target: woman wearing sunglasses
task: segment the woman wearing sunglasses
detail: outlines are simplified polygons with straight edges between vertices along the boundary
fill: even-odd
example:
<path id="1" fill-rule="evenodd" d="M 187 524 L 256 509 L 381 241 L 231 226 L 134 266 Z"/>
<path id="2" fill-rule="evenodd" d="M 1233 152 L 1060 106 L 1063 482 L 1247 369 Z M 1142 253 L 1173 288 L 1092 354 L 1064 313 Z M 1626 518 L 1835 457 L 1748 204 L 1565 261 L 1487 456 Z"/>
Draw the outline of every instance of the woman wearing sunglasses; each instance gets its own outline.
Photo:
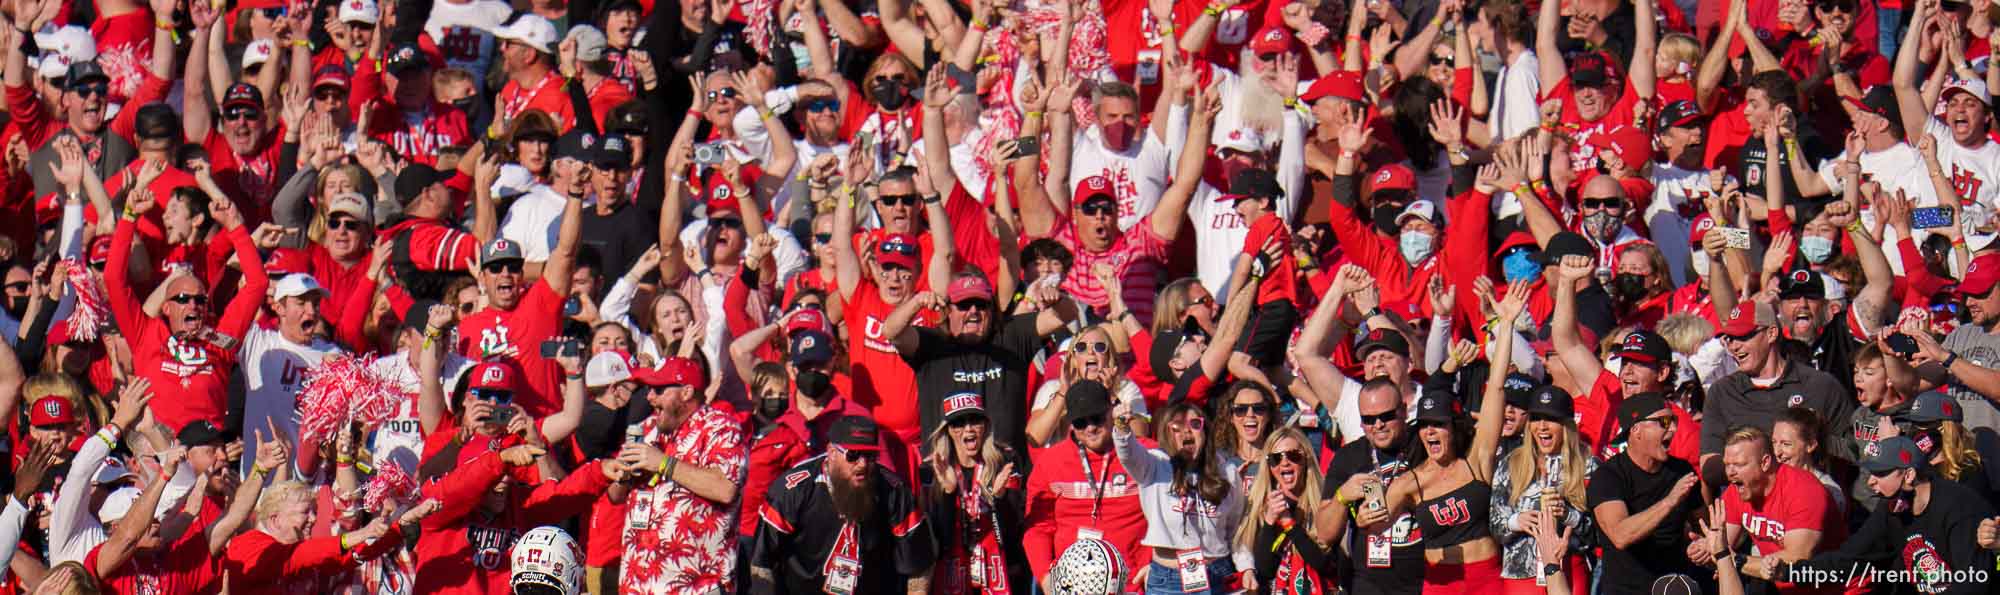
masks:
<path id="1" fill-rule="evenodd" d="M 1137 431 L 1146 432 L 1150 427 L 1145 400 L 1138 387 L 1128 378 L 1107 325 L 1100 324 L 1082 329 L 1060 352 L 1061 377 L 1044 380 L 1036 394 L 1026 431 L 1030 444 L 1050 445 L 1061 438 L 1059 423 L 1066 415 L 1064 401 L 1060 396 L 1080 381 L 1091 380 L 1108 387 L 1115 404 L 1132 404 Z"/>
<path id="2" fill-rule="evenodd" d="M 1327 583 L 1321 569 L 1335 568 L 1338 553 L 1334 546 L 1316 541 L 1312 530 L 1313 511 L 1319 510 L 1322 501 L 1320 468 L 1306 434 L 1295 428 L 1287 427 L 1279 430 L 1272 436 L 1269 449 L 1261 459 L 1262 464 L 1245 464 L 1254 468 L 1248 502 L 1250 507 L 1234 538 L 1237 546 L 1253 553 L 1256 584 L 1267 586 L 1263 592 L 1284 595 L 1319 595 L 1334 592 L 1336 587 Z"/>
<path id="3" fill-rule="evenodd" d="M 1239 569 L 1253 565 L 1249 550 L 1232 542 L 1245 509 L 1242 488 L 1235 468 L 1221 462 L 1206 438 L 1206 415 L 1194 404 L 1183 401 L 1164 407 L 1153 430 L 1157 448 L 1140 446 L 1132 429 L 1133 414 L 1128 404 L 1117 405 L 1112 412 L 1114 450 L 1139 486 L 1140 502 L 1148 524 L 1141 544 L 1151 549 L 1151 566 L 1146 572 L 1145 591 L 1148 595 L 1233 592 L 1240 588 L 1230 581 Z M 1240 589 L 1255 590 L 1255 579 L 1246 576 Z"/>
<path id="4" fill-rule="evenodd" d="M 1536 557 L 1538 526 L 1547 511 L 1577 542 L 1569 551 L 1578 552 L 1585 550 L 1594 526 L 1592 515 L 1586 514 L 1585 482 L 1597 466 L 1576 426 L 1573 398 L 1557 386 L 1542 386 L 1528 393 L 1525 409 L 1529 419 L 1522 444 L 1503 456 L 1495 468 L 1492 492 L 1490 527 L 1503 546 L 1501 574 L 1503 593 L 1541 594 L 1548 578 L 1541 576 L 1543 568 Z M 1562 575 L 1570 582 L 1571 593 L 1587 593 L 1591 574 L 1580 554 L 1568 556 Z"/>
<path id="5" fill-rule="evenodd" d="M 943 399 L 944 420 L 927 440 L 928 471 L 921 474 L 927 523 L 944 556 L 934 568 L 932 586 L 936 595 L 962 595 L 986 592 L 1021 592 L 1034 583 L 1021 540 L 1025 502 L 1021 476 L 1016 473 L 1013 452 L 992 437 L 982 395 L 966 391 Z"/>
<path id="6" fill-rule="evenodd" d="M 1253 466 L 1263 454 L 1267 441 L 1276 431 L 1281 422 L 1280 405 L 1276 395 L 1263 385 L 1248 381 L 1237 381 L 1224 392 L 1228 397 L 1215 403 L 1215 417 L 1223 421 L 1212 426 L 1210 439 L 1215 446 L 1218 455 L 1224 463 L 1238 468 L 1243 480 L 1248 480 Z"/>
<path id="7" fill-rule="evenodd" d="M 1503 550 L 1490 532 L 1492 482 L 1504 415 L 1504 373 L 1488 374 L 1475 424 L 1448 395 L 1426 395 L 1418 399 L 1414 425 L 1417 439 L 1410 443 L 1411 472 L 1400 474 L 1386 487 L 1385 507 L 1361 506 L 1356 518 L 1360 527 L 1379 529 L 1406 511 L 1416 517 L 1423 537 L 1425 568 L 1423 592 L 1427 595 L 1493 593 L 1502 589 L 1500 556 Z M 1513 336 L 1528 297 L 1526 283 L 1516 282 L 1492 309 L 1498 314 L 1490 334 L 1497 341 L 1491 361 L 1509 362 L 1514 348 Z"/>

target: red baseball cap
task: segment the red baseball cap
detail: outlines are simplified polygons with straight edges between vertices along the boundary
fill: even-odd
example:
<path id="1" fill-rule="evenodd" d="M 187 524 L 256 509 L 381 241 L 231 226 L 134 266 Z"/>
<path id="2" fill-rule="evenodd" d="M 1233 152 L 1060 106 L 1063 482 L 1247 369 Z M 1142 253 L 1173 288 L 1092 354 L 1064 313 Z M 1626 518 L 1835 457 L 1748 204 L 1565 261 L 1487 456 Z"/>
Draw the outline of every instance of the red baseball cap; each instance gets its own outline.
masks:
<path id="1" fill-rule="evenodd" d="M 65 397 L 53 395 L 48 395 L 36 400 L 32 405 L 29 416 L 31 426 L 40 427 L 71 424 L 78 421 L 75 410 L 75 405 Z"/>
<path id="2" fill-rule="evenodd" d="M 1407 166 L 1398 163 L 1384 166 L 1378 170 L 1364 181 L 1363 196 L 1371 195 L 1377 192 L 1387 190 L 1414 190 L 1416 182 L 1413 171 Z"/>
<path id="3" fill-rule="evenodd" d="M 315 70 L 311 87 L 315 89 L 326 86 L 338 87 L 344 89 L 348 88 L 350 75 L 345 67 L 339 64 L 326 64 Z"/>
<path id="4" fill-rule="evenodd" d="M 1313 102 L 1325 97 L 1334 97 L 1359 102 L 1366 101 L 1365 87 L 1356 72 L 1338 71 L 1316 79 L 1299 99 L 1305 102 Z"/>
<path id="5" fill-rule="evenodd" d="M 876 254 L 878 263 L 884 266 L 895 265 L 914 271 L 920 270 L 918 265 L 921 251 L 916 237 L 910 234 L 892 233 L 884 236 L 882 240 L 876 245 Z"/>
<path id="6" fill-rule="evenodd" d="M 104 235 L 93 238 L 88 251 L 88 264 L 94 265 L 107 263 L 111 253 L 112 239 L 110 235 Z"/>
<path id="7" fill-rule="evenodd" d="M 2000 283 L 2000 254 L 1988 253 L 1974 258 L 1968 265 L 1961 281 L 1957 287 L 1957 292 L 1964 296 L 1983 296 L 1993 289 L 1996 283 Z"/>
<path id="8" fill-rule="evenodd" d="M 1071 200 L 1074 207 L 1079 207 L 1090 198 L 1100 195 L 1115 200 L 1115 195 L 1108 179 L 1101 175 L 1092 175 L 1079 180 L 1071 196 Z"/>
<path id="9" fill-rule="evenodd" d="M 1269 25 L 1260 30 L 1249 44 L 1253 53 L 1260 54 L 1289 52 L 1293 49 L 1290 29 L 1282 25 Z"/>
<path id="10" fill-rule="evenodd" d="M 1619 126 L 1610 130 L 1593 135 L 1586 142 L 1599 150 L 1615 154 L 1630 168 L 1637 169 L 1652 160 L 1652 137 L 1643 130 L 1634 126 Z"/>
<path id="11" fill-rule="evenodd" d="M 825 333 L 831 333 L 824 314 L 821 310 L 813 308 L 804 308 L 791 315 L 784 330 L 787 336 L 802 330 L 810 330 Z"/>
<path id="12" fill-rule="evenodd" d="M 1737 305 L 1718 331 L 1718 335 L 1728 337 L 1745 337 L 1765 327 L 1775 327 L 1777 323 L 1775 312 L 1770 306 L 1747 300 Z"/>
<path id="13" fill-rule="evenodd" d="M 1702 245 L 1707 233 L 1718 225 L 1707 213 L 1699 213 L 1691 222 L 1691 229 L 1689 239 L 1690 244 L 1698 249 Z"/>
<path id="14" fill-rule="evenodd" d="M 705 390 L 706 386 L 705 372 L 699 364 L 690 358 L 672 357 L 665 360 L 658 369 L 636 371 L 633 377 L 645 385 L 656 387 L 689 386 L 698 391 Z"/>
<path id="15" fill-rule="evenodd" d="M 500 390 L 512 392 L 516 390 L 518 374 L 513 365 L 501 361 L 492 361 L 479 364 L 472 371 L 472 378 L 469 388 L 483 390 Z"/>
<path id="16" fill-rule="evenodd" d="M 949 302 L 954 303 L 976 299 L 990 301 L 995 300 L 995 290 L 983 276 L 975 275 L 961 275 L 950 284 L 946 297 Z"/>

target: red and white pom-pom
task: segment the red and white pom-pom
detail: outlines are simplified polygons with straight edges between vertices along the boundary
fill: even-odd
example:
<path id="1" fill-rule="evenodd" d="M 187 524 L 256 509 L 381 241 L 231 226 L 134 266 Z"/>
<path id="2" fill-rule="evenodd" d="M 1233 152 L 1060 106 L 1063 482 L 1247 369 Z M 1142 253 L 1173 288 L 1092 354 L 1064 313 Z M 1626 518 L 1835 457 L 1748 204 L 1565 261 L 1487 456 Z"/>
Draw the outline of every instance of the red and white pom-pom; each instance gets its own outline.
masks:
<path id="1" fill-rule="evenodd" d="M 361 378 L 349 400 L 349 420 L 371 427 L 391 419 L 409 397 L 392 382 L 374 371 L 374 356 L 365 356 L 360 360 Z"/>
<path id="2" fill-rule="evenodd" d="M 68 319 L 71 340 L 87 342 L 96 340 L 98 329 L 108 321 L 108 301 L 99 274 L 79 259 L 70 259 L 67 263 L 68 278 L 64 280 L 69 284 L 72 294 L 76 297 L 74 309 Z"/>
<path id="3" fill-rule="evenodd" d="M 749 0 L 742 12 L 746 20 L 745 31 L 752 49 L 760 55 L 769 56 L 771 52 L 772 36 L 770 23 L 777 13 L 777 0 Z M 795 30 L 787 23 L 786 30 Z"/>
<path id="4" fill-rule="evenodd" d="M 350 418 L 351 403 L 353 396 L 363 391 L 368 375 L 362 361 L 354 357 L 335 356 L 326 358 L 318 365 L 307 368 L 304 373 L 305 377 L 297 398 L 300 414 L 300 439 L 302 443 L 314 443 L 335 438 Z"/>
<path id="5" fill-rule="evenodd" d="M 412 500 L 419 487 L 414 478 L 397 464 L 383 460 L 378 460 L 379 464 L 375 469 L 375 473 L 364 488 L 363 505 L 366 510 L 382 510 L 385 502 L 400 502 Z"/>

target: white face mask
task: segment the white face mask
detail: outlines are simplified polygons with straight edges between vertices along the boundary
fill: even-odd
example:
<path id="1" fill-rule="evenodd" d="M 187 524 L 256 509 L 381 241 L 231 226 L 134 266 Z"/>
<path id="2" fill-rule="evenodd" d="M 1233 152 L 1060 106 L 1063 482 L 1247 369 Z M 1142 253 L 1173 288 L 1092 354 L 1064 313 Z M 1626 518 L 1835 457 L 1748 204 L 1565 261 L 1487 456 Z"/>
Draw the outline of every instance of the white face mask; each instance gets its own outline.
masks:
<path id="1" fill-rule="evenodd" d="M 1690 265 L 1697 276 L 1705 278 L 1709 275 L 1710 264 L 1709 259 L 1705 251 L 1697 250 L 1691 254 L 1690 261 Z"/>
<path id="2" fill-rule="evenodd" d="M 1431 255 L 1433 235 L 1425 232 L 1413 230 L 1402 231 L 1399 237 L 1399 249 L 1407 264 L 1415 265 Z"/>

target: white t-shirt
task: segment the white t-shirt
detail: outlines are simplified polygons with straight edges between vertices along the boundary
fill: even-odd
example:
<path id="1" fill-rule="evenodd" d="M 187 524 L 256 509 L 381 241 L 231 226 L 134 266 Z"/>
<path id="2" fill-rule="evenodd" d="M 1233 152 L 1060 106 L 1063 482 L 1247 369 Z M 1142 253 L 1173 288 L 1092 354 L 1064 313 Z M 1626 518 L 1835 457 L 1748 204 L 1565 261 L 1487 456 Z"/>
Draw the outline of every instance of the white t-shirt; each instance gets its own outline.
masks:
<path id="1" fill-rule="evenodd" d="M 1863 176 L 1879 183 L 1884 194 L 1892 196 L 1900 190 L 1919 208 L 1938 206 L 1938 197 L 1921 156 L 1910 144 L 1899 141 L 1896 145 L 1880 151 L 1864 152 L 1858 159 Z M 1900 275 L 1904 271 L 1900 251 L 1895 248 L 1902 238 L 1893 226 L 1884 226 L 1883 251 L 1893 271 Z M 1835 165 L 1850 158 L 1844 151 L 1834 159 L 1820 164 L 1818 175 L 1837 198 L 1843 190 L 1841 182 L 1834 173 Z M 1931 233 L 1926 230 L 1912 230 L 1919 245 Z"/>
<path id="2" fill-rule="evenodd" d="M 400 351 L 392 355 L 378 359 L 371 365 L 370 370 L 391 381 L 409 397 L 392 418 L 381 425 L 373 434 L 370 448 L 378 462 L 387 460 L 414 476 L 424 447 L 424 433 L 417 410 L 417 402 L 421 388 L 421 379 L 411 361 L 413 355 L 407 351 Z M 448 393 L 474 362 L 455 353 L 447 352 L 441 366 L 444 373 L 443 385 Z"/>
<path id="3" fill-rule="evenodd" d="M 1176 150 L 1186 139 L 1162 139 L 1149 125 L 1139 132 L 1140 142 L 1123 153 L 1113 152 L 1102 144 L 1102 130 L 1095 124 L 1073 135 L 1073 149 L 1068 187 L 1073 188 L 1083 179 L 1095 175 L 1102 175 L 1109 181 L 1119 206 L 1118 225 L 1121 230 L 1128 230 L 1153 209 L 1168 186 Z M 1173 106 L 1168 117 L 1176 120 L 1185 118 L 1186 107 Z"/>
<path id="4" fill-rule="evenodd" d="M 986 133 L 984 129 L 975 127 L 967 131 L 960 142 L 949 147 L 949 160 L 958 183 L 964 188 L 967 194 L 976 197 L 984 197 L 991 174 L 990 170 L 980 165 L 974 148 L 980 145 Z M 928 139 L 916 139 L 909 156 L 913 159 L 922 159 Z M 937 188 L 941 196 L 949 196 L 948 189 Z M 917 216 L 923 216 L 921 209 Z"/>
<path id="5" fill-rule="evenodd" d="M 424 30 L 434 40 L 449 67 L 460 68 L 472 73 L 475 79 L 483 79 L 497 52 L 497 43 L 492 34 L 513 11 L 508 3 L 497 0 L 474 0 L 462 3 L 451 0 L 443 0 L 434 4 Z"/>
<path id="6" fill-rule="evenodd" d="M 519 244 L 525 260 L 531 262 L 546 262 L 550 257 L 552 249 L 558 242 L 562 215 L 567 199 L 547 185 L 535 184 L 528 192 L 517 197 L 507 208 L 499 229 L 500 235 Z"/>
<path id="7" fill-rule="evenodd" d="M 1925 131 L 1938 139 L 1937 153 L 1940 164 L 1951 181 L 1955 191 L 1961 198 L 1976 201 L 1989 207 L 2000 206 L 2000 144 L 1983 137 L 1977 147 L 1968 148 L 1956 142 L 1949 127 L 1934 117 L 1927 120 Z"/>
<path id="8" fill-rule="evenodd" d="M 1678 287 L 1692 280 L 1688 276 L 1688 263 L 1695 248 L 1685 241 L 1691 232 L 1690 221 L 1681 215 L 1679 209 L 1688 203 L 1700 209 L 1702 200 L 1713 193 L 1708 181 L 1709 169 L 1686 170 L 1669 163 L 1655 162 L 1650 179 L 1655 188 L 1643 218 L 1648 227 L 1649 237 L 1653 239 L 1668 263 L 1673 283 Z"/>
<path id="9" fill-rule="evenodd" d="M 245 452 L 255 454 L 259 443 L 253 430 L 266 428 L 267 421 L 272 422 L 288 436 L 296 438 L 300 419 L 297 407 L 297 395 L 303 385 L 306 369 L 319 365 L 325 357 L 345 352 L 338 346 L 317 336 L 310 344 L 300 345 L 285 338 L 279 330 L 253 326 L 246 334 L 239 352 L 240 362 L 239 370 L 243 377 L 245 411 L 243 417 Z M 245 456 L 243 463 L 246 472 L 254 461 L 254 456 Z"/>
<path id="10" fill-rule="evenodd" d="M 1229 294 L 1228 285 L 1237 256 L 1241 253 L 1249 231 L 1249 224 L 1234 209 L 1234 202 L 1221 191 L 1203 183 L 1198 188 L 1188 206 L 1188 216 L 1194 228 L 1197 247 L 1197 275 L 1204 287 L 1220 302 Z M 1296 203 L 1288 194 L 1277 201 L 1277 211 L 1280 218 L 1290 222 Z"/>
<path id="11" fill-rule="evenodd" d="M 1523 134 L 1536 128 L 1539 124 L 1539 108 L 1537 100 L 1539 96 L 1538 59 L 1533 50 L 1523 52 L 1499 71 L 1497 88 L 1490 105 L 1491 121 L 1497 123 L 1497 130 L 1494 136 L 1495 142 Z"/>

